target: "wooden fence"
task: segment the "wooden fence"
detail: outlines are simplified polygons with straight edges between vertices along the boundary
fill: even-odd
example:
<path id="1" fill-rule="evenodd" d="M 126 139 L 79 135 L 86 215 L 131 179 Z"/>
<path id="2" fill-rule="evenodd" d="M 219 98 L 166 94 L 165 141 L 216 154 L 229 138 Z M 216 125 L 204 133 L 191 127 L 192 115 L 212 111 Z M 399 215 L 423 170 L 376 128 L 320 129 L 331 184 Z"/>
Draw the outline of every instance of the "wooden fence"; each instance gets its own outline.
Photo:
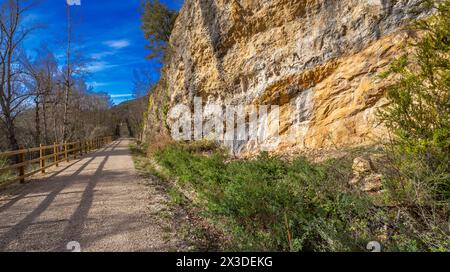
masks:
<path id="1" fill-rule="evenodd" d="M 102 147 L 113 141 L 112 137 L 105 137 L 92 140 L 86 140 L 82 141 L 58 144 L 55 144 L 47 146 L 42 145 L 38 147 L 27 149 L 22 148 L 19 150 L 0 153 L 0 159 L 8 162 L 7 166 L 2 167 L 0 164 L 0 187 L 3 187 L 9 184 L 17 182 L 25 183 L 25 179 L 38 173 L 45 174 L 46 170 L 47 169 L 53 166 L 57 166 L 64 161 L 69 162 L 72 157 L 76 159 L 77 157 Z"/>

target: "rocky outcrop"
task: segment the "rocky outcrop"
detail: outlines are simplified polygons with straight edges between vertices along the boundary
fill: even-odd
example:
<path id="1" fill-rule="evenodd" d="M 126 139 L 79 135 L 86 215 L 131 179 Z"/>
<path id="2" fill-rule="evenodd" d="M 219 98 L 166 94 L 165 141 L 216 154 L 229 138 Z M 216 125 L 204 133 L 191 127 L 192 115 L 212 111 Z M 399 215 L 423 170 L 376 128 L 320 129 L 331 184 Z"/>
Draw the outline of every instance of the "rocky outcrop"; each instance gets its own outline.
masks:
<path id="1" fill-rule="evenodd" d="M 376 173 L 377 169 L 375 166 L 376 159 L 380 159 L 380 157 L 377 158 L 374 154 L 371 159 L 371 157 L 366 158 L 360 157 L 355 158 L 353 162 L 353 176 L 352 180 L 350 180 L 349 184 L 354 187 L 364 192 L 379 192 L 382 188 L 382 183 L 383 175 Z"/>
<path id="2" fill-rule="evenodd" d="M 148 132 L 165 122 L 168 109 L 178 103 L 192 104 L 194 97 L 202 97 L 205 103 L 247 104 L 258 105 L 278 105 L 280 110 L 280 142 L 276 151 L 312 149 L 349 146 L 372 143 L 385 132 L 375 119 L 375 111 L 386 103 L 382 98 L 388 82 L 377 77 L 398 54 L 404 41 L 411 34 L 401 28 L 408 20 L 418 17 L 417 8 L 420 0 L 186 0 L 171 36 L 169 58 L 163 70 L 161 86 L 152 94 L 147 127 Z M 234 141 L 231 146 L 234 152 L 240 154 L 256 152 L 260 142 Z M 161 101 L 156 107 L 154 101 Z"/>

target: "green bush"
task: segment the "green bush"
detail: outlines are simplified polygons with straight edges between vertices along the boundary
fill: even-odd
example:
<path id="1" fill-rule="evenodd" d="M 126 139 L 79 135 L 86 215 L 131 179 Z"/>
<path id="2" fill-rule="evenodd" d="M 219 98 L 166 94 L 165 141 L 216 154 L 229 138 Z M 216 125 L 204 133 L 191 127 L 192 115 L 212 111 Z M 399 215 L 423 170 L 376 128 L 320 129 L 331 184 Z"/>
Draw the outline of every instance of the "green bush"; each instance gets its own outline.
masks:
<path id="1" fill-rule="evenodd" d="M 435 7 L 436 11 L 435 15 L 415 23 L 412 29 L 421 34 L 412 41 L 404 54 L 392 64 L 388 72 L 384 73 L 382 77 L 392 76 L 396 81 L 388 90 L 387 95 L 389 106 L 380 111 L 380 117 L 394 136 L 394 143 L 395 147 L 405 153 L 415 155 L 417 159 L 425 163 L 432 169 L 439 169 L 445 164 L 448 171 L 448 155 L 450 151 L 450 38 L 450 0 L 436 2 Z M 424 1 L 429 5 L 432 1 Z"/>
<path id="2" fill-rule="evenodd" d="M 415 24 L 413 29 L 420 33 L 412 43 L 405 54 L 393 63 L 389 71 L 382 76 L 391 75 L 396 81 L 388 90 L 389 106 L 380 112 L 380 117 L 394 137 L 392 142 L 385 147 L 390 161 L 384 172 L 388 203 L 396 206 L 398 218 L 394 221 L 392 238 L 395 242 L 397 250 L 414 250 L 441 251 L 450 250 L 450 220 L 450 166 L 449 162 L 450 146 L 450 36 L 450 0 L 443 1 L 425 1 L 429 6 L 435 8 L 436 14 Z"/>
<path id="3" fill-rule="evenodd" d="M 348 188 L 347 184 L 351 170 L 351 161 L 341 160 L 319 164 L 312 164 L 302 157 L 290 162 L 263 154 L 254 160 L 225 162 L 226 158 L 222 150 L 214 151 L 206 155 L 199 153 L 199 145 L 173 144 L 156 154 L 157 161 L 162 165 L 183 184 L 190 183 L 207 203 L 209 214 L 215 218 L 221 218 L 227 220 L 226 226 L 236 240 L 236 246 L 240 249 L 248 250 L 315 251 L 343 251 L 364 250 L 367 243 L 371 238 L 367 231 L 369 202 L 362 196 Z"/>
<path id="4" fill-rule="evenodd" d="M 196 191 L 204 204 L 208 216 L 221 226 L 233 237 L 235 249 L 241 250 L 258 251 L 365 251 L 368 241 L 381 241 L 385 251 L 439 251 L 450 250 L 448 227 L 445 214 L 437 217 L 436 210 L 443 211 L 444 203 L 437 202 L 426 186 L 415 186 L 419 183 L 398 183 L 399 179 L 394 179 L 392 173 L 384 172 L 386 193 L 382 193 L 376 198 L 355 190 L 347 184 L 352 177 L 352 156 L 320 163 L 312 163 L 301 157 L 291 161 L 263 154 L 254 159 L 229 161 L 224 151 L 209 144 L 201 143 L 185 144 L 173 143 L 156 153 L 155 157 L 161 166 L 182 185 L 188 185 Z M 409 168 L 410 179 L 422 177 L 427 173 L 412 162 L 405 162 L 403 173 Z M 438 179 L 430 174 L 429 179 Z M 428 184 L 425 179 L 422 184 Z M 417 199 L 417 194 L 423 198 Z"/>

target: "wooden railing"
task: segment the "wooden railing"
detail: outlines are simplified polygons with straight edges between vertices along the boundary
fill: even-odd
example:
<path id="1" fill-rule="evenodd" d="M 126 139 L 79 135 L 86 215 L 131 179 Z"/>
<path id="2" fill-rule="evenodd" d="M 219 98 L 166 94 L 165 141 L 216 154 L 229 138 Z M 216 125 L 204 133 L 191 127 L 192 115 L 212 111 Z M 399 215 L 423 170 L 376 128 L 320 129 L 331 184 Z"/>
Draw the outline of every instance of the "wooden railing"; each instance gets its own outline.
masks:
<path id="1" fill-rule="evenodd" d="M 110 137 L 106 137 L 102 138 L 97 138 L 93 140 L 87 140 L 67 143 L 55 144 L 47 146 L 42 145 L 38 147 L 27 149 L 22 148 L 18 150 L 0 153 L 0 159 L 9 162 L 9 165 L 0 168 L 0 187 L 3 187 L 12 183 L 18 182 L 25 183 L 25 179 L 38 173 L 45 174 L 47 168 L 55 166 L 64 161 L 69 162 L 72 157 L 76 159 L 77 157 L 100 148 L 112 142 L 114 138 Z M 28 173 L 27 171 L 30 167 L 34 166 Z M 6 178 L 2 178 L 2 175 L 7 176 Z"/>

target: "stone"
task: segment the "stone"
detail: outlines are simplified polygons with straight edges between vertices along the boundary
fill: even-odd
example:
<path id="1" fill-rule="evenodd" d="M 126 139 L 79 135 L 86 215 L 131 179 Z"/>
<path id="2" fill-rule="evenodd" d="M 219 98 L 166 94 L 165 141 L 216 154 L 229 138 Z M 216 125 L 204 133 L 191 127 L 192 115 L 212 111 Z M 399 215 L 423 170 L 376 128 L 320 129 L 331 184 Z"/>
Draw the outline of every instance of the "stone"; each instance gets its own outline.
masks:
<path id="1" fill-rule="evenodd" d="M 377 155 L 372 155 L 368 158 L 360 157 L 356 157 L 353 162 L 352 171 L 353 169 L 353 178 L 349 181 L 349 185 L 356 187 L 360 190 L 364 192 L 379 192 L 382 188 L 382 180 L 383 176 L 375 172 L 377 170 L 373 167 L 373 163 L 370 157 L 377 158 L 381 158 Z"/>
<path id="2" fill-rule="evenodd" d="M 360 190 L 364 192 L 377 192 L 381 190 L 382 188 L 382 177 L 384 177 L 380 174 L 371 174 L 368 176 L 363 178 L 361 182 Z"/>
<path id="3" fill-rule="evenodd" d="M 354 176 L 362 176 L 367 173 L 373 170 L 371 164 L 372 166 L 370 159 L 366 159 L 361 157 L 358 157 L 354 159 L 352 168 Z"/>

